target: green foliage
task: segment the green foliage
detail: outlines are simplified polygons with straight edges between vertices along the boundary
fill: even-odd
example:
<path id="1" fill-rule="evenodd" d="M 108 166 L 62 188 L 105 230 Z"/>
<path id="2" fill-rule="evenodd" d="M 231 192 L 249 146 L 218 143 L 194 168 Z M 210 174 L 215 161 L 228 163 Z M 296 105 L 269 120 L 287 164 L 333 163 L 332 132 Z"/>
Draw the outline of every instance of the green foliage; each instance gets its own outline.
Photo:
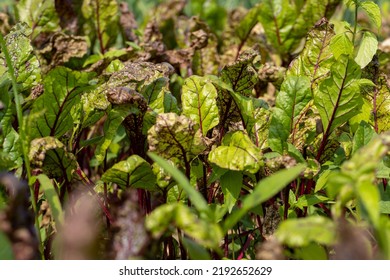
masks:
<path id="1" fill-rule="evenodd" d="M 216 259 L 253 259 L 268 256 L 267 247 L 280 248 L 277 258 L 302 259 L 330 259 L 346 255 L 357 256 L 356 247 L 372 258 L 390 259 L 389 182 L 390 178 L 389 141 L 390 118 L 388 63 L 389 50 L 384 42 L 389 24 L 383 2 L 353 0 L 342 4 L 342 0 L 184 1 L 126 1 L 129 5 L 112 0 L 54 1 L 23 0 L 15 2 L 15 9 L 4 9 L 0 26 L 0 169 L 28 182 L 31 196 L 23 202 L 6 189 L 0 191 L 0 258 L 17 258 L 15 240 L 18 230 L 8 225 L 20 225 L 25 209 L 29 209 L 26 221 L 35 221 L 36 230 L 27 230 L 42 258 L 59 258 L 71 253 L 81 258 L 103 258 Z M 53 246 L 62 239 L 72 243 L 67 246 Z M 145 244 L 133 245 L 141 234 Z M 79 192 L 87 196 L 88 204 L 79 198 Z M 100 228 L 95 235 L 93 229 L 98 223 Z"/>

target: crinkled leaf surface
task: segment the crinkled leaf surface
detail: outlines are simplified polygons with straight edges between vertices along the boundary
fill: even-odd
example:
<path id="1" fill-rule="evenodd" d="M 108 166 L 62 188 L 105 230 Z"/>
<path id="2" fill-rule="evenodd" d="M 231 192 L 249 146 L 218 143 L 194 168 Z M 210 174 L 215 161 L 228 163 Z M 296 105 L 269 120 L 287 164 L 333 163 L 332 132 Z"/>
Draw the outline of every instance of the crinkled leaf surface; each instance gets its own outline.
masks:
<path id="1" fill-rule="evenodd" d="M 206 147 L 200 132 L 199 126 L 186 116 L 179 116 L 174 113 L 165 113 L 163 114 L 159 114 L 156 119 L 156 124 L 149 129 L 148 134 L 149 150 L 169 159 L 178 159 L 187 161 L 204 151 Z"/>
<path id="2" fill-rule="evenodd" d="M 241 131 L 237 131 L 232 134 L 226 135 L 224 142 L 228 142 L 214 149 L 210 152 L 208 157 L 209 161 L 223 168 L 239 171 L 247 171 L 251 173 L 256 173 L 259 169 L 263 163 L 261 150 L 253 144 L 248 135 Z"/>
<path id="3" fill-rule="evenodd" d="M 115 183 L 124 188 L 132 187 L 150 190 L 155 190 L 156 177 L 152 170 L 151 166 L 143 159 L 137 155 L 132 155 L 126 160 L 118 162 L 114 165 L 102 175 L 101 180 L 107 183 Z"/>
<path id="4" fill-rule="evenodd" d="M 314 93 L 314 102 L 320 114 L 324 130 L 329 135 L 337 127 L 348 121 L 350 118 L 359 113 L 359 109 L 363 103 L 362 94 L 361 96 L 359 81 L 361 73 L 359 65 L 357 65 L 355 61 L 343 55 L 340 59 L 333 64 L 331 68 L 331 73 L 330 77 L 321 82 L 318 88 Z"/>
<path id="5" fill-rule="evenodd" d="M 203 77 L 193 75 L 185 80 L 182 89 L 182 98 L 183 115 L 187 116 L 200 126 L 202 134 L 205 136 L 209 130 L 217 125 L 219 121 L 219 116 L 217 104 L 216 100 L 217 96 L 217 91 L 213 84 Z"/>
<path id="6" fill-rule="evenodd" d="M 30 146 L 29 157 L 30 161 L 34 166 L 42 168 L 42 169 L 47 176 L 51 178 L 65 178 L 69 181 L 71 180 L 73 171 L 76 169 L 77 164 L 75 156 L 71 153 L 67 151 L 65 145 L 56 138 L 49 136 L 41 138 L 37 138 L 31 141 Z"/>
<path id="7" fill-rule="evenodd" d="M 53 31 L 59 28 L 59 19 L 55 7 L 55 0 L 22 0 L 16 5 L 19 16 L 20 21 L 25 22 L 33 29 L 32 39 L 36 37 L 41 33 Z"/>
<path id="8" fill-rule="evenodd" d="M 300 76 L 304 75 L 310 78 L 311 82 L 313 83 L 328 73 L 333 62 L 333 56 L 329 46 L 332 38 L 335 34 L 332 25 L 326 19 L 322 19 L 312 28 L 307 37 L 304 49 L 299 55 L 291 64 L 287 75 L 292 74 L 296 76 Z"/>
<path id="9" fill-rule="evenodd" d="M 44 113 L 40 118 L 36 120 L 35 124 L 31 129 L 31 138 L 50 136 L 59 137 L 63 135 L 73 127 L 75 121 L 72 116 L 72 111 L 76 106 L 80 106 L 81 94 L 85 91 L 89 90 L 94 87 L 89 85 L 89 80 L 93 77 L 94 73 L 77 72 L 64 67 L 58 67 L 48 73 L 43 81 L 44 85 L 44 93 L 37 98 L 34 103 L 30 114 L 40 113 L 44 109 Z"/>
<path id="10" fill-rule="evenodd" d="M 294 219 L 289 219 L 282 222 L 276 232 L 276 238 L 282 243 L 287 245 L 291 247 L 297 247 L 306 246 L 313 242 L 325 245 L 332 245 L 336 240 L 336 229 L 335 225 L 331 219 L 321 216 L 311 216 L 306 218 Z"/>
<path id="11" fill-rule="evenodd" d="M 12 29 L 9 34 L 5 36 L 6 45 L 10 54 L 14 69 L 17 83 L 23 84 L 23 89 L 29 89 L 36 85 L 40 82 L 41 76 L 40 66 L 39 62 L 37 58 L 33 52 L 33 47 L 31 46 L 30 37 L 32 30 L 24 23 L 17 23 Z M 4 54 L 0 52 L 0 75 L 8 75 Z"/>
<path id="12" fill-rule="evenodd" d="M 273 151 L 278 151 L 281 155 L 287 147 L 287 140 L 292 133 L 292 143 L 294 140 L 294 133 L 297 128 L 296 126 L 298 122 L 303 110 L 307 105 L 311 99 L 310 78 L 303 76 L 287 76 L 282 85 L 276 99 L 276 104 L 272 116 L 269 131 L 269 137 L 268 142 Z"/>
<path id="13" fill-rule="evenodd" d="M 258 81 L 258 77 L 256 68 L 256 64 L 259 59 L 259 55 L 254 51 L 248 51 L 243 53 L 239 56 L 238 60 L 231 64 L 224 67 L 221 72 L 221 81 L 225 83 L 230 86 L 233 91 L 242 95 L 249 96 L 251 93 L 255 85 Z"/>

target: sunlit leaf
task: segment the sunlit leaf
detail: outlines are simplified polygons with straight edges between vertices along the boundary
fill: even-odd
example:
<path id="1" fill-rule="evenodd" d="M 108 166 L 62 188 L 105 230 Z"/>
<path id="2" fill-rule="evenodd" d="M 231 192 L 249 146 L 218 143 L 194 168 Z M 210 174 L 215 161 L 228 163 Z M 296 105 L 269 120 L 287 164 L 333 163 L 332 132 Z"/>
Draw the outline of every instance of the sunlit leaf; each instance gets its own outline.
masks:
<path id="1" fill-rule="evenodd" d="M 125 160 L 119 162 L 115 164 L 102 175 L 101 180 L 108 183 L 115 183 L 124 188 L 128 188 L 130 187 L 151 190 L 155 189 L 156 176 L 155 176 L 149 163 L 137 155 L 132 155 Z"/>
<path id="2" fill-rule="evenodd" d="M 335 243 L 336 237 L 336 228 L 332 220 L 328 218 L 321 216 L 311 216 L 306 218 L 294 219 L 289 219 L 282 222 L 276 232 L 276 236 L 278 240 L 282 243 L 287 245 L 291 247 L 295 247 L 308 246 L 312 242 L 314 242 L 325 245 L 331 245 Z"/>
<path id="3" fill-rule="evenodd" d="M 247 171 L 253 173 L 257 172 L 262 164 L 263 164 L 261 150 L 253 144 L 248 136 L 244 132 L 238 131 L 230 135 L 225 139 L 229 139 L 227 144 L 218 147 L 212 150 L 209 154 L 209 161 L 223 168 L 240 171 Z"/>
<path id="4" fill-rule="evenodd" d="M 198 124 L 194 123 L 192 120 L 185 116 L 179 116 L 174 113 L 167 113 L 163 114 L 158 114 L 155 125 L 149 129 L 148 134 L 149 150 L 169 159 L 179 159 L 187 163 L 192 158 L 202 152 L 206 147 L 201 135 Z"/>
<path id="5" fill-rule="evenodd" d="M 208 79 L 197 76 L 191 76 L 185 80 L 182 89 L 182 97 L 183 115 L 187 116 L 200 126 L 202 134 L 205 136 L 209 130 L 218 124 L 219 120 L 219 116 L 218 109 L 216 101 L 217 96 L 217 92 L 215 88 L 212 83 L 206 80 Z"/>
<path id="6" fill-rule="evenodd" d="M 353 60 L 343 55 L 339 60 L 332 65 L 331 70 L 331 76 L 321 82 L 318 88 L 314 93 L 314 102 L 320 114 L 325 133 L 328 135 L 337 127 L 348 121 L 352 117 L 358 113 L 363 101 L 358 81 L 360 78 L 361 73 L 360 68 Z"/>
<path id="7" fill-rule="evenodd" d="M 355 59 L 356 63 L 360 65 L 361 69 L 365 67 L 370 63 L 377 51 L 378 45 L 378 41 L 376 37 L 372 32 L 366 31 L 363 35 L 362 41 L 360 43 L 358 51 Z"/>
<path id="8" fill-rule="evenodd" d="M 273 151 L 278 151 L 281 155 L 287 148 L 287 139 L 291 138 L 290 142 L 294 142 L 294 135 L 297 129 L 297 125 L 300 120 L 303 110 L 312 98 L 310 87 L 310 82 L 309 78 L 302 76 L 303 77 L 293 76 L 287 76 L 283 83 L 276 99 L 276 104 L 272 114 L 271 122 L 269 130 L 269 137 L 268 142 Z"/>

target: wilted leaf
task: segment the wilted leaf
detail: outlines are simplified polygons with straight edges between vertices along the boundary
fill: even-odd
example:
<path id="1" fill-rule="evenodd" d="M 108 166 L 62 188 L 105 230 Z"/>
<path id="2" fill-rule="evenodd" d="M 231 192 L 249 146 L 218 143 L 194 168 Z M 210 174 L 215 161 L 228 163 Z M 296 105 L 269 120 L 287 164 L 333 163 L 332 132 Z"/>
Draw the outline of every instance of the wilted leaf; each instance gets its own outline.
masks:
<path id="1" fill-rule="evenodd" d="M 276 236 L 279 241 L 284 244 L 291 247 L 295 247 L 308 246 L 312 242 L 314 242 L 325 245 L 331 245 L 335 242 L 336 238 L 336 229 L 333 221 L 325 217 L 319 216 L 311 216 L 306 218 L 296 219 L 289 219 L 282 222 L 276 232 Z"/>
<path id="2" fill-rule="evenodd" d="M 30 114 L 36 114 L 44 110 L 44 114 L 40 118 L 36 120 L 35 124 L 31 129 L 31 138 L 50 136 L 60 137 L 70 130 L 74 125 L 75 120 L 73 119 L 72 112 L 75 108 L 74 107 L 80 106 L 81 96 L 82 93 L 93 88 L 88 84 L 94 73 L 77 72 L 64 67 L 57 67 L 46 75 L 44 82 L 44 93 L 37 98 L 34 103 Z"/>
<path id="3" fill-rule="evenodd" d="M 148 134 L 149 150 L 169 159 L 179 159 L 179 162 L 183 163 L 187 162 L 205 150 L 206 146 L 199 130 L 198 125 L 188 118 L 184 116 L 179 116 L 174 113 L 166 113 L 157 115 L 156 124 L 149 129 Z"/>
<path id="4" fill-rule="evenodd" d="M 261 150 L 252 143 L 250 139 L 245 133 L 240 131 L 237 131 L 230 135 L 229 134 L 225 136 L 224 144 L 214 149 L 210 152 L 208 157 L 209 161 L 223 168 L 240 171 L 247 171 L 251 173 L 256 173 L 259 169 L 263 163 Z"/>
<path id="5" fill-rule="evenodd" d="M 218 124 L 219 120 L 219 116 L 218 109 L 216 101 L 217 95 L 217 91 L 211 82 L 207 82 L 207 78 L 203 78 L 199 76 L 191 76 L 185 80 L 182 89 L 182 97 L 183 115 L 187 116 L 200 126 L 201 131 L 203 136 L 206 136 L 207 132 Z"/>
<path id="6" fill-rule="evenodd" d="M 118 162 L 109 169 L 102 175 L 101 180 L 107 183 L 115 183 L 124 188 L 132 187 L 150 190 L 154 190 L 155 188 L 156 176 L 155 176 L 149 163 L 137 155 L 132 155 L 126 160 Z"/>

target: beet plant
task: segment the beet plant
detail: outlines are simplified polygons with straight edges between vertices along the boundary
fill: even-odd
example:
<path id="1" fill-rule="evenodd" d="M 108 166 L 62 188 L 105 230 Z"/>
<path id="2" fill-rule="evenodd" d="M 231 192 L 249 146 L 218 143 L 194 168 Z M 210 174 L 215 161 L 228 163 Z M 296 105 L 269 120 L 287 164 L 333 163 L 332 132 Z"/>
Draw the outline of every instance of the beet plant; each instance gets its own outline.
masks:
<path id="1" fill-rule="evenodd" d="M 134 1 L 98 0 L 70 1 L 21 0 L 0 5 L 0 24 L 0 246 L 0 259 L 390 259 L 390 195 L 388 185 L 390 174 L 389 97 L 390 93 L 389 70 L 390 51 L 388 33 L 390 26 L 390 7 L 386 1 L 341 0 L 247 1 L 229 6 L 223 1 L 168 1 L 149 7 Z"/>

